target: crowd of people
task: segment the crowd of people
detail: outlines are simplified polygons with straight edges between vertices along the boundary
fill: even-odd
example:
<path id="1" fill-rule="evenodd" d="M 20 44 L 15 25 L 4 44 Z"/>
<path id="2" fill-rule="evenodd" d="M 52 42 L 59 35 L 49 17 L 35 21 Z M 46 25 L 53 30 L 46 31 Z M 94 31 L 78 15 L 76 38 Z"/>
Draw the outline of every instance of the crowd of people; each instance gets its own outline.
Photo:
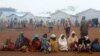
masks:
<path id="1" fill-rule="evenodd" d="M 91 41 L 88 35 L 88 23 L 85 19 L 85 17 L 83 17 L 82 20 L 80 28 L 80 33 L 81 31 L 80 36 L 81 34 L 80 38 L 78 38 L 76 33 L 73 29 L 72 33 L 70 30 L 71 30 L 71 22 L 68 18 L 67 22 L 64 27 L 66 35 L 62 34 L 61 33 L 59 37 L 56 36 L 58 35 L 52 34 L 49 36 L 48 37 L 48 33 L 44 33 L 41 38 L 39 35 L 40 34 L 35 34 L 32 39 L 33 40 L 31 40 L 26 37 L 25 37 L 23 32 L 20 33 L 18 38 L 17 38 L 15 43 L 9 38 L 3 43 L 0 44 L 0 50 L 3 51 L 15 51 L 30 52 L 43 52 L 47 53 L 56 52 L 63 51 L 61 52 L 75 51 L 79 52 L 83 51 L 87 51 L 91 53 L 93 52 L 91 51 L 95 51 L 100 52 L 100 45 L 99 40 L 100 39 L 96 38 L 95 39 Z M 52 31 L 52 27 L 53 29 L 51 22 L 49 26 L 50 30 L 49 29 L 49 33 L 51 29 Z"/>

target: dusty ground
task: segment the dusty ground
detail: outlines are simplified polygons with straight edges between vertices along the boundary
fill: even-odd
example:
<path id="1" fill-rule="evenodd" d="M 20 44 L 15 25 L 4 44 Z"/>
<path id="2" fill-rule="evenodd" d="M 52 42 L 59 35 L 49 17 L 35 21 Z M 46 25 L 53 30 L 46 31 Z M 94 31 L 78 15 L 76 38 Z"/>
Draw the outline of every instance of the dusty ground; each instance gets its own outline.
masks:
<path id="1" fill-rule="evenodd" d="M 26 53 L 19 52 L 13 51 L 14 52 L 6 51 L 0 51 L 0 56 L 100 56 L 100 52 L 93 52 L 93 54 L 85 53 L 70 52 L 63 52 L 53 53 L 47 54 L 39 52 L 35 52 L 33 54 L 32 52 Z M 3 30 L 4 31 L 0 32 L 0 42 L 6 41 L 5 40 L 5 39 L 10 38 L 14 41 L 15 41 L 21 31 L 23 31 L 25 34 L 24 35 L 29 38 L 31 39 L 34 34 L 38 33 L 40 36 L 44 33 L 48 32 L 48 29 L 46 28 L 40 28 L 36 29 L 26 29 L 28 30 L 24 29 L 16 29 L 18 30 L 12 29 L 13 30 L 9 29 Z M 100 28 L 89 28 L 89 36 L 91 40 L 94 38 L 98 37 L 100 40 Z M 61 27 L 59 31 L 56 27 L 52 32 L 53 34 L 54 32 L 57 36 L 58 38 L 62 32 L 63 33 L 65 34 L 64 31 L 65 30 Z M 71 31 L 72 30 L 74 30 L 77 34 L 78 37 L 80 37 L 80 33 L 79 28 L 72 27 Z M 49 37 L 51 33 L 48 33 L 48 35 Z"/>

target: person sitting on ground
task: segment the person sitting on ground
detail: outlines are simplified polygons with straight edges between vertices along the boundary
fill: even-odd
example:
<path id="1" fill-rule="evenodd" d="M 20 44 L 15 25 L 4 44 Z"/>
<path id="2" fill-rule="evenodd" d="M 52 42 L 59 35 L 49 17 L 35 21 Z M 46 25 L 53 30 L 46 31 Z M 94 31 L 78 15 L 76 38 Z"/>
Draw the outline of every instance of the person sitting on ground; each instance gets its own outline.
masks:
<path id="1" fill-rule="evenodd" d="M 14 51 L 15 49 L 15 45 L 11 40 L 10 38 L 7 38 L 5 42 L 0 44 L 0 50 L 3 51 Z"/>
<path id="2" fill-rule="evenodd" d="M 22 46 L 20 50 L 24 51 L 25 52 L 29 52 L 30 44 L 31 43 L 30 38 L 29 40 L 26 36 L 25 39 L 25 41 L 23 46 Z"/>
<path id="3" fill-rule="evenodd" d="M 53 52 L 58 52 L 59 48 L 58 50 L 58 43 L 56 37 L 56 35 L 55 34 L 51 34 L 50 39 L 51 47 Z"/>
<path id="4" fill-rule="evenodd" d="M 96 38 L 92 41 L 91 47 L 92 51 L 95 51 L 100 52 L 100 45 L 99 40 L 100 39 Z"/>
<path id="5" fill-rule="evenodd" d="M 83 36 L 85 37 L 81 37 L 78 42 L 78 52 L 83 50 L 88 51 L 91 53 L 91 42 L 89 38 L 87 37 L 89 36 Z"/>
<path id="6" fill-rule="evenodd" d="M 47 34 L 44 34 L 42 37 L 41 41 L 42 41 L 41 49 L 45 52 L 47 52 L 45 53 L 51 52 L 51 45 L 48 38 L 47 39 Z"/>
<path id="7" fill-rule="evenodd" d="M 64 34 L 61 34 L 58 40 L 59 48 L 60 46 L 59 50 L 62 51 L 68 51 L 68 47 L 66 38 L 65 38 Z"/>
<path id="8" fill-rule="evenodd" d="M 72 31 L 68 39 L 68 43 L 69 49 L 75 51 L 73 50 L 77 50 L 78 37 L 76 35 L 75 31 Z"/>
<path id="9" fill-rule="evenodd" d="M 5 43 L 7 47 L 5 48 L 9 51 L 14 51 L 15 50 L 15 46 L 14 42 L 11 42 L 13 41 L 9 38 L 8 38 Z"/>
<path id="10" fill-rule="evenodd" d="M 30 45 L 29 46 L 30 40 L 24 36 L 23 32 L 22 31 L 16 41 L 15 45 L 17 50 L 21 51 L 28 52 L 28 48 Z"/>
<path id="11" fill-rule="evenodd" d="M 25 37 L 23 33 L 24 32 L 21 32 L 16 41 L 15 46 L 16 44 L 16 49 L 17 49 L 21 48 L 25 41 L 24 42 Z"/>
<path id="12" fill-rule="evenodd" d="M 41 41 L 38 34 L 35 34 L 32 40 L 32 44 L 31 49 L 32 47 L 32 52 L 40 51 L 41 47 Z"/>

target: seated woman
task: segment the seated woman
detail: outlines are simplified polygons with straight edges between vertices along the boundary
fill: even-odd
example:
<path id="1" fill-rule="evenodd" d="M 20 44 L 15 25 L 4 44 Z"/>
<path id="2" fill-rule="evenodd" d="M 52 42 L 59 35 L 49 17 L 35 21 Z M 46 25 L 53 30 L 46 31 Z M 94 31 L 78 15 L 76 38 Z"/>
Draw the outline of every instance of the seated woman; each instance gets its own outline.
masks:
<path id="1" fill-rule="evenodd" d="M 91 54 L 91 43 L 90 39 L 86 36 L 85 36 L 81 38 L 80 38 L 78 42 L 78 52 L 82 50 L 85 50 L 90 52 Z"/>
<path id="2" fill-rule="evenodd" d="M 30 45 L 29 46 L 30 40 L 24 36 L 23 32 L 22 31 L 16 41 L 15 45 L 17 50 L 21 51 L 28 52 L 28 48 Z"/>
<path id="3" fill-rule="evenodd" d="M 1 44 L 0 49 L 3 51 L 14 51 L 15 49 L 15 44 L 12 42 L 10 38 L 6 38 L 8 39 L 4 42 L 6 43 L 1 43 L 0 46 Z"/>
<path id="4" fill-rule="evenodd" d="M 27 38 L 25 36 L 25 41 L 23 45 L 20 50 L 24 52 L 29 52 L 30 45 L 31 41 Z"/>
<path id="5" fill-rule="evenodd" d="M 42 41 L 41 49 L 45 52 L 47 53 L 51 52 L 51 45 L 48 38 L 47 39 L 47 34 L 44 34 L 42 37 L 41 41 Z"/>
<path id="6" fill-rule="evenodd" d="M 16 44 L 16 49 L 17 49 L 21 48 L 25 41 L 25 39 L 24 41 L 25 37 L 23 33 L 24 32 L 21 32 L 16 41 L 15 46 Z"/>
<path id="7" fill-rule="evenodd" d="M 53 34 L 50 36 L 50 40 L 52 51 L 54 52 L 58 52 L 59 48 L 58 50 L 58 45 L 57 41 L 56 36 L 57 35 Z"/>
<path id="8" fill-rule="evenodd" d="M 62 51 L 68 51 L 68 47 L 66 38 L 65 38 L 64 34 L 61 34 L 58 40 L 59 48 L 60 46 L 59 50 Z"/>
<path id="9" fill-rule="evenodd" d="M 12 41 L 9 37 L 6 41 L 6 43 L 5 43 L 7 47 L 6 46 L 7 50 L 12 51 L 16 50 L 15 49 L 15 45 L 13 41 L 12 43 Z"/>
<path id="10" fill-rule="evenodd" d="M 78 37 L 77 37 L 75 32 L 73 31 L 72 30 L 71 34 L 68 39 L 68 45 L 70 50 L 77 50 Z"/>
<path id="11" fill-rule="evenodd" d="M 91 47 L 92 51 L 95 51 L 100 52 L 100 45 L 99 40 L 100 39 L 96 38 L 92 41 Z"/>
<path id="12" fill-rule="evenodd" d="M 32 40 L 31 50 L 32 52 L 39 51 L 40 51 L 41 47 L 41 40 L 39 39 L 39 35 L 37 34 L 35 34 Z"/>

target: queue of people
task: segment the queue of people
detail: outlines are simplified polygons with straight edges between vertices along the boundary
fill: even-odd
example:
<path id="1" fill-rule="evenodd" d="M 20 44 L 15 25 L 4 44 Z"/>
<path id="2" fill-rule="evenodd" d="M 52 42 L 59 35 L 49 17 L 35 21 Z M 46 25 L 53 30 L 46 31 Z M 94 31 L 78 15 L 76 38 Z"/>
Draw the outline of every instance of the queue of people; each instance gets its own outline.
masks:
<path id="1" fill-rule="evenodd" d="M 100 50 L 100 44 L 98 40 L 98 38 L 97 38 L 92 41 L 90 40 L 88 36 L 83 36 L 85 37 L 78 38 L 75 32 L 76 31 L 72 31 L 69 37 L 70 38 L 66 38 L 64 34 L 61 34 L 59 38 L 54 34 L 51 34 L 50 38 L 47 34 L 48 33 L 43 34 L 43 36 L 41 37 L 37 34 L 34 35 L 32 39 L 33 40 L 31 40 L 26 37 L 25 37 L 23 32 L 21 32 L 15 43 L 13 42 L 12 41 L 9 37 L 5 42 L 0 44 L 0 50 L 3 51 L 15 51 L 30 52 L 46 52 L 44 53 L 57 52 L 62 51 L 63 52 L 74 51 L 78 51 L 79 52 L 85 50 L 85 51 L 89 51 L 91 54 L 92 51 L 96 51 L 99 52 Z"/>

